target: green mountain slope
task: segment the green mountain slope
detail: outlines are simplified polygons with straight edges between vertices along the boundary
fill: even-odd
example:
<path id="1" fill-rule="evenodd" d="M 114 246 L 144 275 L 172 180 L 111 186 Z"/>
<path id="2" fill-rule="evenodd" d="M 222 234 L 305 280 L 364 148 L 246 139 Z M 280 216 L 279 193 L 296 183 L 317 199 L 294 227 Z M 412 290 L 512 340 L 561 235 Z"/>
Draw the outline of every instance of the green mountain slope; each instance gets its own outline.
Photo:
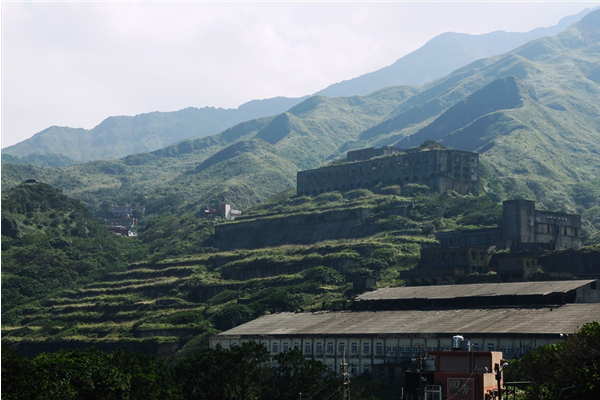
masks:
<path id="1" fill-rule="evenodd" d="M 3 156 L 30 157 L 21 161 L 13 159 L 8 162 L 25 162 L 42 166 L 65 166 L 71 163 L 51 161 L 39 157 L 50 155 L 67 157 L 77 162 L 84 162 L 101 159 L 118 159 L 131 154 L 153 151 L 185 139 L 192 139 L 214 134 L 243 121 L 281 113 L 306 99 L 308 95 L 301 98 L 278 97 L 270 99 L 249 101 L 236 109 L 189 108 L 173 112 L 151 112 L 132 117 L 124 116 L 109 117 L 91 130 L 54 126 L 36 134 L 31 138 L 2 150 Z M 591 10 L 587 9 L 575 15 L 566 17 L 553 27 L 536 29 L 525 33 L 519 33 L 498 31 L 480 35 L 445 33 L 436 37 L 417 50 L 401 58 L 392 65 L 354 79 L 334 84 L 314 94 L 331 97 L 363 95 L 394 85 L 419 85 L 441 77 L 475 60 L 506 52 L 536 38 L 556 34 L 580 19 Z M 600 79 L 600 72 L 596 71 L 596 79 Z"/>
<path id="2" fill-rule="evenodd" d="M 64 289 L 74 289 L 83 284 L 100 277 L 105 272 L 122 268 L 133 258 L 142 255 L 134 242 L 118 238 L 96 222 L 88 211 L 81 203 L 62 194 L 61 191 L 43 183 L 26 183 L 2 192 L 2 299 L 3 321 L 7 311 L 22 304 Z"/>
<path id="3" fill-rule="evenodd" d="M 62 168 L 43 168 L 22 164 L 4 164 L 2 179 L 3 188 L 11 187 L 31 177 L 61 188 L 87 205 L 93 212 L 98 212 L 102 203 L 107 201 L 145 206 L 149 214 L 196 209 L 225 200 L 238 208 L 246 208 L 271 195 L 294 186 L 296 170 L 313 166 L 337 151 L 340 144 L 354 137 L 395 108 L 398 103 L 419 91 L 413 87 L 395 87 L 377 92 L 369 96 L 335 99 L 317 97 L 309 99 L 278 116 L 248 121 L 215 135 L 193 140 L 187 140 L 150 153 L 130 155 L 120 160 L 91 162 Z"/>
<path id="4" fill-rule="evenodd" d="M 600 175 L 600 86 L 594 80 L 600 65 L 600 45 L 597 41 L 600 10 L 589 14 L 578 24 L 557 36 L 535 40 L 507 54 L 478 61 L 436 81 L 420 87 L 395 86 L 368 95 L 331 99 L 320 96 L 311 97 L 282 114 L 246 122 L 215 135 L 183 142 L 149 153 L 132 155 L 120 160 L 95 162 L 56 169 L 4 163 L 3 188 L 32 177 L 62 188 L 97 212 L 103 202 L 131 203 L 146 207 L 150 214 L 198 211 L 215 201 L 226 201 L 242 210 L 278 192 L 294 187 L 295 173 L 299 170 L 316 167 L 341 156 L 348 150 L 364 147 L 398 144 L 402 146 L 418 145 L 426 140 L 435 140 L 452 147 L 481 153 L 483 188 L 496 200 L 519 197 L 536 199 L 543 208 L 581 213 L 600 204 L 600 193 L 592 182 Z"/>

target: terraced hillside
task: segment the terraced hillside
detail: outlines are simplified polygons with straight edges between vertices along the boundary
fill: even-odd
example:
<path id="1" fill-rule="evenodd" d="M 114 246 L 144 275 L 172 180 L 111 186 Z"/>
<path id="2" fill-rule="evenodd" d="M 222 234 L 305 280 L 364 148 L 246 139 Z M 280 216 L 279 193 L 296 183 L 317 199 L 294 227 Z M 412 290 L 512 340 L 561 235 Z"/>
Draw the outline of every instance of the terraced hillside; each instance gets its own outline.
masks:
<path id="1" fill-rule="evenodd" d="M 420 238 L 397 237 L 393 235 L 380 235 L 369 239 L 335 242 L 325 242 L 310 246 L 293 246 L 195 255 L 153 263 L 149 261 L 132 264 L 124 270 L 109 272 L 101 279 L 75 290 L 67 290 L 13 309 L 6 313 L 6 317 L 15 322 L 13 326 L 2 326 L 3 345 L 19 348 L 20 352 L 32 355 L 40 351 L 65 347 L 83 348 L 93 344 L 103 349 L 120 347 L 150 352 L 166 356 L 183 347 L 194 347 L 201 344 L 206 335 L 240 322 L 271 312 L 342 307 L 353 294 L 351 281 L 355 277 L 367 274 L 379 275 L 379 285 L 395 285 L 399 271 L 412 267 L 418 258 Z"/>

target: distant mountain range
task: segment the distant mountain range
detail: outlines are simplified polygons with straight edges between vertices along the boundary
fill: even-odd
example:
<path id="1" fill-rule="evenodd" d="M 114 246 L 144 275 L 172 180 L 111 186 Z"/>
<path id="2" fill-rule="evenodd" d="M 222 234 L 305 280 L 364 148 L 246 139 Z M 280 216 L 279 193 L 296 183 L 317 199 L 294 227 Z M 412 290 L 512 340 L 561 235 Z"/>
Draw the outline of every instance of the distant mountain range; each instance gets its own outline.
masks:
<path id="1" fill-rule="evenodd" d="M 109 117 L 91 130 L 53 126 L 24 141 L 2 150 L 3 162 L 24 163 L 56 167 L 67 166 L 73 163 L 104 159 L 117 159 L 133 154 L 154 151 L 185 139 L 209 136 L 244 121 L 279 114 L 306 100 L 308 96 L 300 98 L 288 98 L 282 97 L 248 102 L 235 109 L 189 108 L 174 112 L 156 112 L 143 114 L 132 117 L 124 116 Z M 390 66 L 354 79 L 334 84 L 316 93 L 323 96 L 334 97 L 364 95 L 386 87 L 397 85 L 420 85 L 442 77 L 456 69 L 476 60 L 508 51 L 534 39 L 558 33 L 585 16 L 591 10 L 585 10 L 575 15 L 563 18 L 557 25 L 547 28 L 539 28 L 526 33 L 511 33 L 500 31 L 479 35 L 444 33 L 434 38 L 419 49 L 403 57 Z M 431 104 L 421 111 L 427 112 L 435 105 Z"/>
<path id="2" fill-rule="evenodd" d="M 286 189 L 294 188 L 296 171 L 316 167 L 342 156 L 350 149 L 384 145 L 415 146 L 426 140 L 435 140 L 453 148 L 480 152 L 482 188 L 495 201 L 514 198 L 536 199 L 540 207 L 552 210 L 582 213 L 587 233 L 600 232 L 600 10 L 596 10 L 557 36 L 536 39 L 507 53 L 476 61 L 444 77 L 421 86 L 392 86 L 364 96 L 337 97 L 313 96 L 277 115 L 246 121 L 215 135 L 183 141 L 152 152 L 130 155 L 118 160 L 96 161 L 55 169 L 22 164 L 3 164 L 2 188 L 33 178 L 60 188 L 95 211 L 107 202 L 145 206 L 148 215 L 191 212 L 199 215 L 206 206 L 227 202 L 242 210 Z"/>

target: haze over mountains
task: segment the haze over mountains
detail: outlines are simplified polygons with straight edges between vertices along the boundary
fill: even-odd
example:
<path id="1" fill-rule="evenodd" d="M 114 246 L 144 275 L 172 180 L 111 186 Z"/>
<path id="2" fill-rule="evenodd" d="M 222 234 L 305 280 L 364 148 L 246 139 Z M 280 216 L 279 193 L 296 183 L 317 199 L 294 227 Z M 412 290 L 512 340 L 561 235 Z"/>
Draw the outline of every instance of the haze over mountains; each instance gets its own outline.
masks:
<path id="1" fill-rule="evenodd" d="M 600 42 L 600 14 L 599 10 L 589 14 L 578 23 L 556 36 L 537 39 L 504 54 L 476 61 L 440 79 L 421 86 L 393 86 L 362 96 L 331 98 L 316 96 L 307 99 L 281 114 L 247 121 L 212 136 L 188 140 L 148 153 L 134 154 L 118 160 L 92 162 L 58 169 L 19 164 L 3 164 L 2 185 L 8 187 L 32 177 L 64 190 L 66 194 L 82 201 L 93 211 L 99 210 L 103 202 L 128 203 L 146 207 L 148 214 L 199 212 L 208 205 L 226 201 L 243 210 L 294 185 L 297 170 L 313 168 L 341 156 L 349 149 L 386 145 L 415 146 L 426 140 L 436 140 L 451 147 L 480 152 L 482 187 L 495 201 L 512 198 L 536 199 L 542 208 L 583 213 L 584 224 L 591 233 L 600 230 Z"/>
<path id="2" fill-rule="evenodd" d="M 190 108 L 174 112 L 153 112 L 132 117 L 122 116 L 109 117 L 96 127 L 90 130 L 53 126 L 20 143 L 1 150 L 6 162 L 24 162 L 47 166 L 60 166 L 100 159 L 115 159 L 132 154 L 156 150 L 188 138 L 197 138 L 216 133 L 243 121 L 278 114 L 303 101 L 306 97 L 299 98 L 277 98 L 251 101 L 236 109 Z M 526 33 L 509 33 L 501 31 L 480 35 L 448 33 L 437 36 L 421 48 L 400 59 L 393 65 L 360 77 L 329 86 L 316 94 L 332 97 L 362 95 L 393 85 L 419 85 L 441 77 L 464 65 L 478 59 L 506 52 L 533 39 L 558 33 L 587 14 L 590 10 L 585 10 L 575 15 L 566 17 L 553 27 L 536 29 Z M 14 157 L 26 157 L 33 154 L 43 155 L 20 160 Z"/>

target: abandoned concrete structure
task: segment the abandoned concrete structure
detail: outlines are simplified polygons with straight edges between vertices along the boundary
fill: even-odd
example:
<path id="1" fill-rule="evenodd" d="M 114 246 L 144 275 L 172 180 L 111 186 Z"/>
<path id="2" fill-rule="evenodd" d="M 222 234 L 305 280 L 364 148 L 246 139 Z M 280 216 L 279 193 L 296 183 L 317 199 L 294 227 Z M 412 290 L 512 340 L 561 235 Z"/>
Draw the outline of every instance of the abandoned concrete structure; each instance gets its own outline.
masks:
<path id="1" fill-rule="evenodd" d="M 403 386 L 405 373 L 410 369 L 411 359 L 419 356 L 426 357 L 453 349 L 453 336 L 460 334 L 468 343 L 467 348 L 475 357 L 479 351 L 502 351 L 504 359 L 512 359 L 538 347 L 560 342 L 588 322 L 600 320 L 600 288 L 595 280 L 581 281 L 537 282 L 502 284 L 463 285 L 439 287 L 406 287 L 382 289 L 362 295 L 356 300 L 365 311 L 323 311 L 311 313 L 280 313 L 267 315 L 211 337 L 210 344 L 212 348 L 218 344 L 225 348 L 247 341 L 263 342 L 273 356 L 293 348 L 299 349 L 305 357 L 322 361 L 333 371 L 339 372 L 343 355 L 352 367 L 350 373 L 354 375 L 370 373 L 374 379 L 398 386 Z"/>
<path id="2" fill-rule="evenodd" d="M 523 200 L 503 201 L 502 227 L 444 232 L 437 233 L 436 237 L 440 243 L 439 247 L 422 248 L 420 261 L 418 267 L 412 270 L 402 272 L 400 277 L 410 285 L 450 284 L 498 281 L 504 282 L 528 280 L 538 267 L 537 257 L 530 251 L 569 249 L 581 249 L 581 215 L 535 210 L 535 201 Z M 490 266 L 495 250 L 510 250 L 511 253 L 498 256 L 498 265 Z M 486 275 L 491 272 L 495 274 Z"/>
<path id="3" fill-rule="evenodd" d="M 369 188 L 382 181 L 393 182 L 403 187 L 408 184 L 418 184 L 428 186 L 431 193 L 442 193 L 448 190 L 453 190 L 461 194 L 476 192 L 478 188 L 478 179 L 479 155 L 473 152 L 445 149 L 428 150 L 406 149 L 384 147 L 380 149 L 369 148 L 348 152 L 347 161 L 342 164 L 331 165 L 311 170 L 301 171 L 297 173 L 297 195 L 317 195 L 321 193 L 333 191 L 346 191 L 358 188 Z"/>

